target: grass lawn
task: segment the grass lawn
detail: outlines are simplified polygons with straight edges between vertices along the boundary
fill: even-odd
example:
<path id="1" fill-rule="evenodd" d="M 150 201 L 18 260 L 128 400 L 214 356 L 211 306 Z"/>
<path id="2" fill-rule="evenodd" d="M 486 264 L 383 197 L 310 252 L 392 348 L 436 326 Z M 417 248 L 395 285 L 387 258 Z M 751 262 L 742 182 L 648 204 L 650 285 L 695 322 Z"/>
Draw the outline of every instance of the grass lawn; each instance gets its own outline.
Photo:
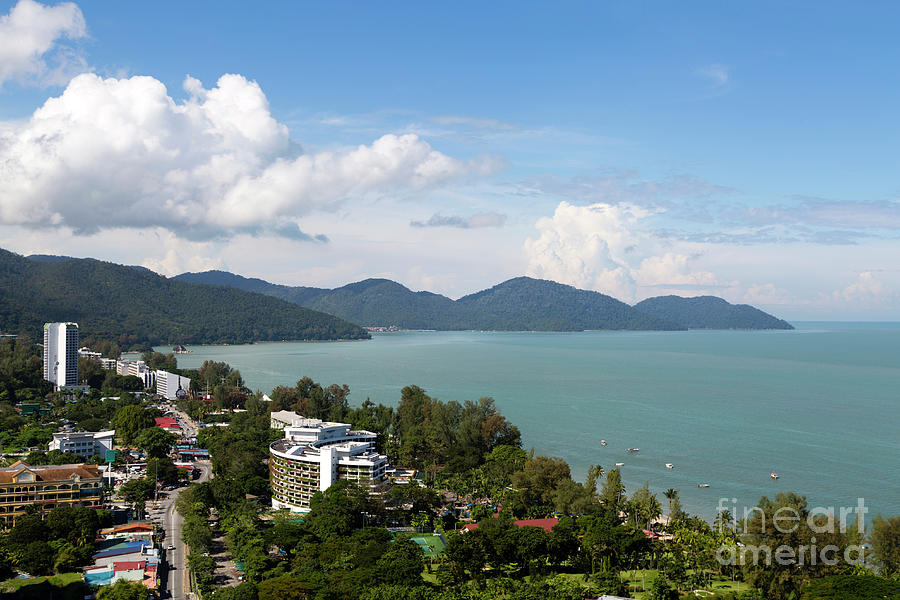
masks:
<path id="1" fill-rule="evenodd" d="M 88 589 L 83 583 L 81 573 L 65 573 L 60 575 L 36 577 L 27 579 L 19 578 L 13 578 L 0 583 L 0 597 L 7 598 L 15 598 L 21 600 L 45 600 L 49 598 L 56 600 L 83 600 Z"/>
<path id="2" fill-rule="evenodd" d="M 64 587 L 72 583 L 81 581 L 82 577 L 81 573 L 64 573 L 59 575 L 37 577 L 25 579 L 21 578 L 13 578 L 0 583 L 0 589 L 4 590 L 11 589 L 17 589 L 31 585 L 37 585 L 46 582 L 56 587 Z"/>

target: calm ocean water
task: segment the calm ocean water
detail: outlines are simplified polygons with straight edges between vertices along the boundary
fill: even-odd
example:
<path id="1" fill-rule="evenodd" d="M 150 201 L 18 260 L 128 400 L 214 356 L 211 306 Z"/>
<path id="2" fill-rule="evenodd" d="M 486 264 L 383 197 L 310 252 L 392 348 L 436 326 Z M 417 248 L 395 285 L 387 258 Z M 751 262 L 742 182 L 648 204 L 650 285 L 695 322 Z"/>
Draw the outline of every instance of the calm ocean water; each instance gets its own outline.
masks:
<path id="1" fill-rule="evenodd" d="M 238 346 L 193 346 L 193 354 L 179 356 L 180 367 L 197 367 L 206 359 L 225 361 L 239 369 L 251 388 L 267 392 L 306 375 L 323 384 L 346 383 L 351 387 L 351 402 L 358 404 L 365 399 L 395 405 L 403 385 L 417 384 L 439 399 L 463 401 L 491 395 L 503 413 L 522 430 L 524 447 L 568 461 L 577 480 L 583 480 L 589 464 L 598 463 L 607 468 L 624 461 L 623 477 L 629 492 L 647 481 L 658 494 L 670 487 L 679 489 L 687 510 L 711 520 L 720 497 L 737 500 L 738 514 L 763 496 L 791 490 L 806 494 L 812 506 L 853 506 L 861 496 L 874 514 L 900 515 L 900 323 L 800 323 L 796 331 L 587 332 L 583 333 L 414 332 L 376 334 L 371 342 L 273 343 Z M 627 447 L 640 447 L 639 454 L 626 454 Z M 781 475 L 778 481 L 769 480 L 772 470 Z M 710 483 L 709 489 L 698 489 L 697 483 Z"/>

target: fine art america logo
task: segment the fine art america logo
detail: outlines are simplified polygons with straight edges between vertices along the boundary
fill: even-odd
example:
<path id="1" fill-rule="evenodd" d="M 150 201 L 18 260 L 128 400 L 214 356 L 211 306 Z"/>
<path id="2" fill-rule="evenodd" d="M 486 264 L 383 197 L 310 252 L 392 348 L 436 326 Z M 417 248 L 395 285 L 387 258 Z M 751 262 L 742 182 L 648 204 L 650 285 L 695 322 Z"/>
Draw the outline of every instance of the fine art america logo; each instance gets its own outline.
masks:
<path id="1" fill-rule="evenodd" d="M 860 534 L 865 532 L 865 515 L 869 512 L 863 498 L 859 498 L 856 506 L 802 508 L 785 504 L 772 511 L 767 511 L 758 506 L 743 508 L 742 519 L 731 524 L 741 541 L 731 545 L 723 544 L 717 549 L 716 558 L 721 565 L 794 566 L 833 566 L 842 562 L 849 565 L 864 565 L 865 546 L 860 543 L 850 543 L 861 540 Z M 738 516 L 737 499 L 720 498 L 717 507 L 717 514 Z M 722 532 L 729 528 L 728 519 L 720 518 L 717 522 L 717 531 Z"/>

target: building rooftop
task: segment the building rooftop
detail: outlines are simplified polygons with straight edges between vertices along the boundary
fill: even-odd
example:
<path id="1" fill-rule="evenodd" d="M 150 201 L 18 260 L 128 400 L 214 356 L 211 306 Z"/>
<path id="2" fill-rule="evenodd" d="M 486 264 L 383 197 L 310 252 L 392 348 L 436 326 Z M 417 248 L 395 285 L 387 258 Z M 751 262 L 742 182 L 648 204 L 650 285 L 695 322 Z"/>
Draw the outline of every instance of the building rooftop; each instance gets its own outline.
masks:
<path id="1" fill-rule="evenodd" d="M 180 427 L 177 421 L 174 417 L 156 417 L 155 422 L 156 426 L 165 429 L 176 429 L 180 428 Z"/>
<path id="2" fill-rule="evenodd" d="M 293 427 L 301 427 L 315 429 L 325 429 L 335 427 L 350 427 L 350 425 L 345 423 L 333 422 L 324 421 L 320 419 L 310 418 L 304 417 L 295 412 L 282 410 L 270 413 L 270 419 L 276 420 L 288 424 Z"/>
<path id="3" fill-rule="evenodd" d="M 559 522 L 559 518 L 545 518 L 543 519 L 538 519 L 520 520 L 514 521 L 514 525 L 518 527 L 539 527 L 550 533 L 555 525 Z M 469 523 L 462 526 L 463 530 L 469 531 L 479 528 L 479 523 Z"/>
<path id="4" fill-rule="evenodd" d="M 33 473 L 36 481 L 59 481 L 71 479 L 75 475 L 81 478 L 101 478 L 97 465 L 87 464 L 47 465 L 32 466 L 22 461 L 17 461 L 8 467 L 0 469 L 0 483 L 12 483 L 18 481 L 14 478 L 21 472 L 26 471 Z"/>
<path id="5" fill-rule="evenodd" d="M 57 432 L 52 435 L 55 437 L 64 437 L 87 436 L 93 437 L 95 439 L 99 439 L 107 437 L 114 437 L 115 433 L 115 430 L 109 430 L 105 431 L 96 432 L 86 431 L 71 431 Z"/>

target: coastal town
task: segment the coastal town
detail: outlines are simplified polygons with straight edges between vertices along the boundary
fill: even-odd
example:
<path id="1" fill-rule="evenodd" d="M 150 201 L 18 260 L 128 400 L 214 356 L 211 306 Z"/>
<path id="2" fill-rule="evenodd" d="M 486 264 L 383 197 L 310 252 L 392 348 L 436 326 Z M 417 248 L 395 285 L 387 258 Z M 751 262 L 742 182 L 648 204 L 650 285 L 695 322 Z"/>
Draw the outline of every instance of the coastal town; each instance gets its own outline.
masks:
<path id="1" fill-rule="evenodd" d="M 712 525 L 683 511 L 677 490 L 667 490 L 662 504 L 646 485 L 626 495 L 619 468 L 591 467 L 584 482 L 574 481 L 564 460 L 525 453 L 518 428 L 503 417 L 488 397 L 462 404 L 437 401 L 416 386 L 405 387 L 396 408 L 366 403 L 351 409 L 346 386 L 318 384 L 307 378 L 264 394 L 246 389 L 238 370 L 207 360 L 199 370 L 178 369 L 175 357 L 150 350 L 124 359 L 113 344 L 99 344 L 107 353 L 81 346 L 78 323 L 45 323 L 41 345 L 11 335 L 0 341 L 5 375 L 3 396 L 17 401 L 4 407 L 3 465 L 0 469 L 0 511 L 7 534 L 2 544 L 7 579 L 0 587 L 3 597 L 29 598 L 81 585 L 82 597 L 113 598 L 476 598 L 480 590 L 513 589 L 512 599 L 538 593 L 549 599 L 622 598 L 781 598 L 776 594 L 760 595 L 771 566 L 715 561 L 714 547 L 739 553 L 749 541 L 765 539 L 764 521 L 778 509 L 806 510 L 800 497 L 779 495 L 777 503 L 740 515 L 722 509 Z M 835 531 L 826 539 L 848 550 L 862 542 L 858 535 Z M 790 585 L 807 586 L 818 577 L 848 576 L 840 566 L 820 570 Z M 886 565 L 879 544 L 869 543 L 870 559 L 854 565 Z M 365 597 L 341 586 L 366 572 Z M 377 559 L 362 560 L 359 552 L 372 552 Z M 329 565 L 335 560 L 351 561 L 338 568 Z"/>

